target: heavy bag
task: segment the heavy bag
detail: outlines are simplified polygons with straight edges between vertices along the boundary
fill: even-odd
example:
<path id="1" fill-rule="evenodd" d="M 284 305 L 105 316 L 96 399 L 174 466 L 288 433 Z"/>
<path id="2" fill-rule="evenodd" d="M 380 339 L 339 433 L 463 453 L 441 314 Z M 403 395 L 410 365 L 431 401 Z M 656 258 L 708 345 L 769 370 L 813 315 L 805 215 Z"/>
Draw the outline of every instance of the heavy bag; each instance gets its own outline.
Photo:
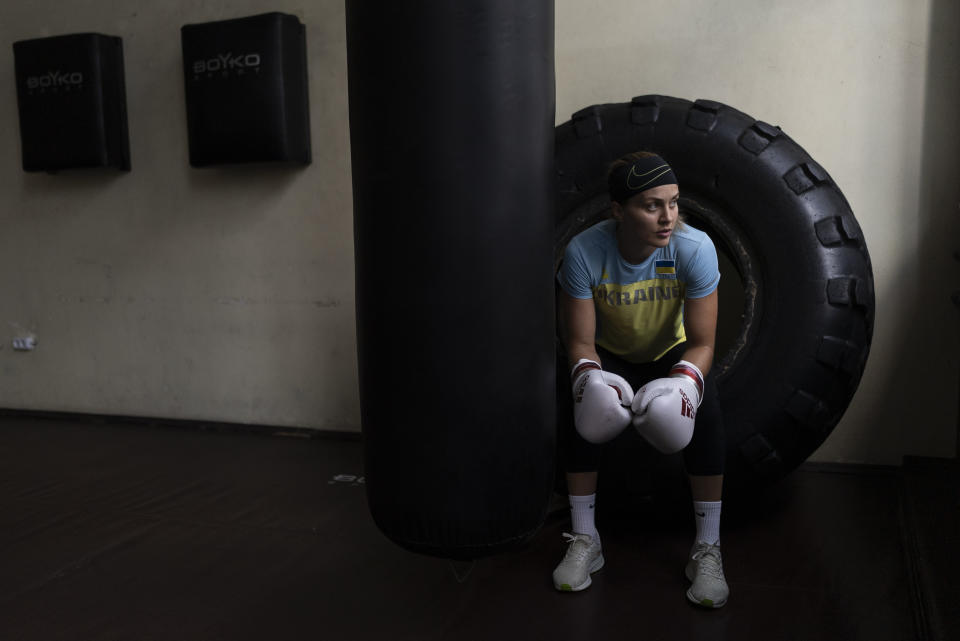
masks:
<path id="1" fill-rule="evenodd" d="M 502 551 L 532 536 L 543 522 L 552 489 L 555 442 L 554 302 L 553 269 L 554 13 L 550 0 L 438 0 L 410 3 L 346 2 L 349 96 L 355 232 L 357 333 L 367 496 L 374 521 L 387 537 L 409 550 L 451 559 L 472 559 Z"/>

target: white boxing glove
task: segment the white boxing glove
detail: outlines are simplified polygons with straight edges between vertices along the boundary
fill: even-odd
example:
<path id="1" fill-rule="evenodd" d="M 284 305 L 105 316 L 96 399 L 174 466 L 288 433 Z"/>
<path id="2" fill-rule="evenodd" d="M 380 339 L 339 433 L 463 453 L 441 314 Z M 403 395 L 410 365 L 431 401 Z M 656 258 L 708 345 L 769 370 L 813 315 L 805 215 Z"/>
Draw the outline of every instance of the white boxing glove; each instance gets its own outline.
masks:
<path id="1" fill-rule="evenodd" d="M 701 371 L 692 363 L 682 360 L 672 367 L 667 378 L 656 379 L 645 385 L 638 391 L 631 405 L 634 415 L 633 424 L 643 438 L 660 451 L 666 453 L 675 453 L 687 446 L 693 435 L 696 413 L 702 399 L 704 380 Z"/>
<path id="2" fill-rule="evenodd" d="M 628 382 L 618 375 L 603 371 L 598 363 L 587 359 L 580 359 L 572 370 L 574 406 L 574 423 L 579 434 L 587 441 L 593 443 L 603 443 L 611 440 L 621 433 L 631 422 L 632 416 L 630 405 L 634 397 L 633 391 Z"/>

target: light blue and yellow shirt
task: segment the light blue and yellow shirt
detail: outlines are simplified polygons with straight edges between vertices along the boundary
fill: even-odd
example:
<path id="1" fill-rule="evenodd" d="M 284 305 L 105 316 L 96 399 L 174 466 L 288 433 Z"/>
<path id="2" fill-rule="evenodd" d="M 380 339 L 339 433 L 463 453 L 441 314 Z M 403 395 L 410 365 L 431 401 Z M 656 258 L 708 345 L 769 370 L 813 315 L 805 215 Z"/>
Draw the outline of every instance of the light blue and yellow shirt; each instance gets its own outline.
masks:
<path id="1" fill-rule="evenodd" d="M 674 231 L 667 246 L 657 249 L 642 263 L 635 265 L 626 262 L 619 254 L 616 237 L 617 221 L 609 219 L 591 227 L 574 237 L 567 246 L 558 279 L 564 291 L 576 299 L 594 299 L 597 321 L 596 344 L 629 362 L 639 363 L 654 361 L 678 344 L 686 340 L 683 324 L 683 300 L 706 297 L 717 288 L 720 278 L 716 250 L 708 234 L 686 225 Z"/>

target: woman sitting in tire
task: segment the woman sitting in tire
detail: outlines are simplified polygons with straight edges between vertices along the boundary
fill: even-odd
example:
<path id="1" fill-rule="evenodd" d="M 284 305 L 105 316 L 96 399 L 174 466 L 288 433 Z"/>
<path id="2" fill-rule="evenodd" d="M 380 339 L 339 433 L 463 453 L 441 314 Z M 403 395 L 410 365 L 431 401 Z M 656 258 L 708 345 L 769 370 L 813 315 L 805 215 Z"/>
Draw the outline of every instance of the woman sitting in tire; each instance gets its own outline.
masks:
<path id="1" fill-rule="evenodd" d="M 710 371 L 713 359 L 718 306 L 717 287 L 720 279 L 716 251 L 708 235 L 678 220 L 679 181 L 666 161 L 651 152 L 634 152 L 612 163 L 608 178 L 613 217 L 575 236 L 567 247 L 558 277 L 562 290 L 560 302 L 564 344 L 573 376 L 572 410 L 561 412 L 562 429 L 573 534 L 563 534 L 569 545 L 565 556 L 552 574 L 556 589 L 576 592 L 591 585 L 591 574 L 604 566 L 600 537 L 595 527 L 594 512 L 601 449 L 631 424 L 657 449 L 669 454 L 682 450 L 694 502 L 696 537 L 684 570 L 691 583 L 686 598 L 699 605 L 716 608 L 725 605 L 729 592 L 722 569 L 719 534 L 725 446 L 717 389 Z"/>

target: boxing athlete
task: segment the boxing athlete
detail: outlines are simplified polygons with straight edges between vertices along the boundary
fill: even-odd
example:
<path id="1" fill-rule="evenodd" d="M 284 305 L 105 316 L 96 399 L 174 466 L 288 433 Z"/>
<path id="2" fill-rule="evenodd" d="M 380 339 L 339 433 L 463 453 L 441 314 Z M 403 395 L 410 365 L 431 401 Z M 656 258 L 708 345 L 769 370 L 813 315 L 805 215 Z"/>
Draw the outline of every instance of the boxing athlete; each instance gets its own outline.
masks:
<path id="1" fill-rule="evenodd" d="M 613 216 L 575 236 L 567 246 L 558 279 L 562 289 L 560 300 L 563 340 L 572 374 L 572 411 L 562 411 L 567 477 L 573 534 L 563 534 L 569 545 L 565 556 L 552 575 L 558 590 L 579 591 L 591 585 L 591 574 L 603 566 L 602 544 L 593 519 L 601 448 L 618 446 L 616 437 L 631 425 L 655 448 L 665 453 L 682 452 L 693 498 L 696 536 L 684 571 L 691 584 L 686 598 L 699 605 L 716 608 L 725 605 L 729 591 L 723 574 L 719 532 L 725 446 L 717 389 L 710 372 L 713 359 L 718 305 L 717 287 L 720 277 L 715 246 L 706 234 L 680 221 L 678 209 L 679 189 L 676 175 L 665 160 L 650 152 L 634 152 L 614 162 L 607 175 Z"/>

